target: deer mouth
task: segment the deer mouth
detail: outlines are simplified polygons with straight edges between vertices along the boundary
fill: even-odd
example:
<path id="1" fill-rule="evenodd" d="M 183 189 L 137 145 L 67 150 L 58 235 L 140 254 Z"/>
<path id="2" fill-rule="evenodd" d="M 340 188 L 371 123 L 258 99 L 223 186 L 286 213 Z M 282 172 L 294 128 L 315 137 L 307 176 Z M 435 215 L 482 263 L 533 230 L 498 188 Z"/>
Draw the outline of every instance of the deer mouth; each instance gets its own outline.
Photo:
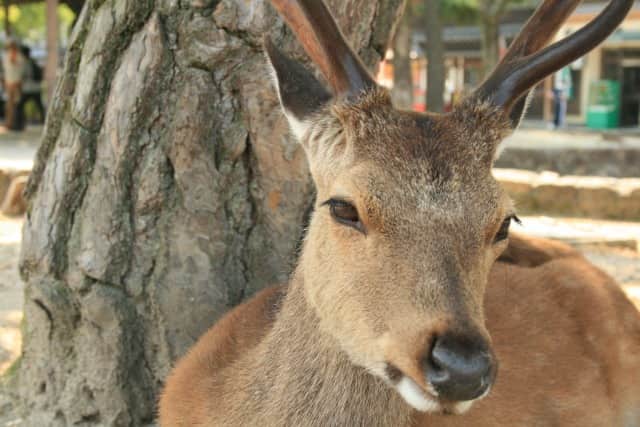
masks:
<path id="1" fill-rule="evenodd" d="M 468 411 L 476 401 L 480 400 L 486 396 L 490 391 L 490 386 L 479 396 L 473 399 L 464 401 L 451 401 L 442 398 L 432 385 L 428 382 L 422 386 L 391 364 L 387 364 L 385 371 L 387 381 L 400 395 L 407 404 L 417 411 L 431 413 L 436 413 L 446 415 L 455 415 L 462 414 Z"/>

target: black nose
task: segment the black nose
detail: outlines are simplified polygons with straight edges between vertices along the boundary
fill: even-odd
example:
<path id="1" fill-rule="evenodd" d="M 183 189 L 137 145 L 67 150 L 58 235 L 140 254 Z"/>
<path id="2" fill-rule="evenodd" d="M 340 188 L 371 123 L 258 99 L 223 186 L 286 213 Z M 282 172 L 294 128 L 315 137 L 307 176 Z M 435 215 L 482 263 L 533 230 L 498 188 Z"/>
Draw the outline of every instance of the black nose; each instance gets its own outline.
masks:
<path id="1" fill-rule="evenodd" d="M 445 335 L 436 339 L 430 354 L 425 362 L 426 376 L 428 380 L 442 398 L 452 401 L 465 401 L 474 399 L 482 395 L 492 383 L 495 376 L 495 363 L 486 345 L 479 339 L 471 339 L 449 335 Z"/>

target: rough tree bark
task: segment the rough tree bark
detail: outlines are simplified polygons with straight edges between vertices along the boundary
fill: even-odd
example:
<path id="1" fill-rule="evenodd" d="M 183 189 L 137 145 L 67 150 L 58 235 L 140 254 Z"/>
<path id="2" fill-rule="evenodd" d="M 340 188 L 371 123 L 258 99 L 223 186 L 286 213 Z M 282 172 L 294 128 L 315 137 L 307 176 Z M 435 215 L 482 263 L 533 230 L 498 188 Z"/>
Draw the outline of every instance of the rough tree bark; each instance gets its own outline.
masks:
<path id="1" fill-rule="evenodd" d="M 267 33 L 286 50 L 303 59 L 301 50 L 264 0 L 88 0 L 76 25 L 27 191 L 31 204 L 25 226 L 20 269 L 26 284 L 23 356 L 12 381 L 28 426 L 75 425 L 138 426 L 153 422 L 157 393 L 172 364 L 222 313 L 263 287 L 286 280 L 292 268 L 305 221 L 312 206 L 313 189 L 303 152 L 289 135 L 287 125 L 280 113 L 261 49 L 261 37 Z M 351 41 L 370 66 L 381 57 L 403 0 L 328 0 Z"/>

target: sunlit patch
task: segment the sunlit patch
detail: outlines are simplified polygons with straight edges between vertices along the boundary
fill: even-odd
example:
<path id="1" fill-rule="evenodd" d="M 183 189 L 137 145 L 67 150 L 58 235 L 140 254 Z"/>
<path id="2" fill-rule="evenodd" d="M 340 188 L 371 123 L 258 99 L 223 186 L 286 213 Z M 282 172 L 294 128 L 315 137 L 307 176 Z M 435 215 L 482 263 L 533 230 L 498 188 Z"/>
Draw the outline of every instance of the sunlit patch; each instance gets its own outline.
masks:
<path id="1" fill-rule="evenodd" d="M 22 218 L 7 218 L 0 214 L 0 244 L 6 245 L 7 244 L 18 244 L 21 239 L 21 232 L 23 220 Z"/>
<path id="2" fill-rule="evenodd" d="M 19 355 L 21 350 L 22 338 L 19 326 L 22 318 L 22 312 L 15 310 L 0 313 L 0 375 L 12 364 Z"/>
<path id="3" fill-rule="evenodd" d="M 627 286 L 622 286 L 622 289 L 631 300 L 638 309 L 640 310 L 640 284 L 639 286 L 631 285 L 625 285 Z"/>

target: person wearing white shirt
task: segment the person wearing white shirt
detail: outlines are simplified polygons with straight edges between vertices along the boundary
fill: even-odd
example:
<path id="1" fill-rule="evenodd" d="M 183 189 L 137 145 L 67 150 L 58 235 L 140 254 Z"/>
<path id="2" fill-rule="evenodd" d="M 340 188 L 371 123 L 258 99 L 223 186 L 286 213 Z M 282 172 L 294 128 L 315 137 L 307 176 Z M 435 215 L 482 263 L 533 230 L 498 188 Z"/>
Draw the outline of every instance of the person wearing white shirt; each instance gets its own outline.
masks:
<path id="1" fill-rule="evenodd" d="M 553 90 L 554 94 L 554 129 L 560 129 L 565 127 L 567 108 L 567 102 L 571 95 L 572 85 L 570 67 L 565 67 L 554 74 L 554 86 Z"/>

